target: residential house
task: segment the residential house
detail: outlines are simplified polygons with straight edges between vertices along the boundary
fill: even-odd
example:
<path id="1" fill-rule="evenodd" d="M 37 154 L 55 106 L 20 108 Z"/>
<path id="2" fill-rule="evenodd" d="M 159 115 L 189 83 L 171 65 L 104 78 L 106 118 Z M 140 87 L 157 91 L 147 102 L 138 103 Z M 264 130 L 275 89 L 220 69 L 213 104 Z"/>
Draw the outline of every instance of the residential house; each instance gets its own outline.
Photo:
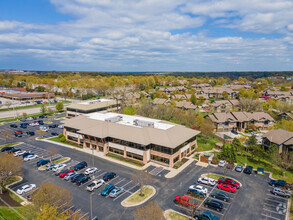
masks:
<path id="1" fill-rule="evenodd" d="M 213 113 L 205 117 L 209 118 L 209 119 L 214 123 L 216 132 L 225 131 L 240 131 L 242 132 L 248 129 L 249 124 L 253 124 L 258 130 L 266 130 L 272 127 L 274 122 L 274 120 L 268 113 L 262 112 L 231 112 L 227 113 Z"/>
<path id="2" fill-rule="evenodd" d="M 170 103 L 170 99 L 159 98 L 155 98 L 153 101 L 153 104 L 158 105 L 162 105 L 169 104 Z"/>
<path id="3" fill-rule="evenodd" d="M 198 108 L 198 106 L 193 104 L 192 102 L 182 101 L 178 101 L 180 102 L 176 102 L 176 106 L 177 108 L 188 109 L 194 110 Z"/>
<path id="4" fill-rule="evenodd" d="M 233 109 L 239 110 L 239 106 L 240 104 L 238 100 L 220 100 L 216 101 L 210 104 L 211 108 L 216 112 L 222 112 L 231 111 Z"/>
<path id="5" fill-rule="evenodd" d="M 287 130 L 281 129 L 274 129 L 272 130 L 271 130 L 262 136 L 262 145 L 267 149 L 274 144 L 275 145 L 279 148 L 279 153 L 291 151 L 293 150 L 293 132 Z"/>
<path id="6" fill-rule="evenodd" d="M 284 119 L 289 120 L 293 120 L 293 111 L 288 111 L 290 112 L 285 112 L 278 114 L 278 116 L 279 120 Z"/>

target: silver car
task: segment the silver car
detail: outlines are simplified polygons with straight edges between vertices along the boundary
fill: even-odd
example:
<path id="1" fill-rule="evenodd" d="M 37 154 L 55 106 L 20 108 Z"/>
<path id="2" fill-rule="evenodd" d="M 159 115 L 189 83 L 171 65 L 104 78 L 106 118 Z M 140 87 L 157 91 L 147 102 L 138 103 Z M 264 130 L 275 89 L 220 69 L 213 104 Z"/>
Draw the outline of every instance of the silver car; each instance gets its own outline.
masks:
<path id="1" fill-rule="evenodd" d="M 290 198 L 291 196 L 291 192 L 284 190 L 281 189 L 277 187 L 276 187 L 274 188 L 273 188 L 271 192 L 273 193 L 271 194 L 278 195 L 283 197 Z"/>
<path id="2" fill-rule="evenodd" d="M 64 177 L 64 180 L 69 181 L 71 177 L 75 175 L 76 174 L 78 174 L 76 172 L 72 172 L 68 174 Z"/>
<path id="3" fill-rule="evenodd" d="M 118 187 L 120 188 L 116 188 L 111 191 L 109 195 L 109 197 L 114 198 L 123 193 L 124 192 L 124 188 L 122 187 Z"/>

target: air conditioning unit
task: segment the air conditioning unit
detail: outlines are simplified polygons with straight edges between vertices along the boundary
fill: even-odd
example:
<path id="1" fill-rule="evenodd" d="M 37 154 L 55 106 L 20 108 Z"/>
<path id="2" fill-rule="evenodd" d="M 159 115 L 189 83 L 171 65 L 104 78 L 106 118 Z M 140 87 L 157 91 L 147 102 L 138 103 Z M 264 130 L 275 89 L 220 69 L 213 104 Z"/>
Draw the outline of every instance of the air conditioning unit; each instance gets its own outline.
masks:
<path id="1" fill-rule="evenodd" d="M 135 119 L 133 122 L 134 125 L 142 127 L 150 127 L 154 128 L 154 122 L 145 121 L 141 120 Z"/>
<path id="2" fill-rule="evenodd" d="M 117 122 L 122 121 L 123 117 L 119 115 L 118 116 L 107 118 L 105 120 L 106 122 L 110 122 L 114 123 Z"/>

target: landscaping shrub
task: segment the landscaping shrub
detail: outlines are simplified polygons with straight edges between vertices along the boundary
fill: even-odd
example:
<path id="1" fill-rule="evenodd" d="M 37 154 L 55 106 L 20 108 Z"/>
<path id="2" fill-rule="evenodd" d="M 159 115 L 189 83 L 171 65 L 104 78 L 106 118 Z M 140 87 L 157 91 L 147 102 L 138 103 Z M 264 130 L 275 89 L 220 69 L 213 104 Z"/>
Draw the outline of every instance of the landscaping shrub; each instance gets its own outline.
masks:
<path id="1" fill-rule="evenodd" d="M 61 142 L 65 142 L 66 140 L 66 138 L 64 136 L 60 138 L 60 140 Z"/>
<path id="2" fill-rule="evenodd" d="M 63 137 L 64 137 L 63 133 L 61 133 L 57 136 L 61 139 Z"/>

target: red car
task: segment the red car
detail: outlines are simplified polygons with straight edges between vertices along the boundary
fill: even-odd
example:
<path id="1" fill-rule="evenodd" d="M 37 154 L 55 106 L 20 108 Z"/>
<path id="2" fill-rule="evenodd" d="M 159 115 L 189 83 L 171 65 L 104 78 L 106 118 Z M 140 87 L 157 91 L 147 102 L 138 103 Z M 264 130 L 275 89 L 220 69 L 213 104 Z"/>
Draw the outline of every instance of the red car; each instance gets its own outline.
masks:
<path id="1" fill-rule="evenodd" d="M 225 191 L 234 193 L 236 190 L 236 188 L 228 184 L 218 184 L 217 188 Z"/>
<path id="2" fill-rule="evenodd" d="M 240 188 L 240 184 L 232 179 L 228 178 L 219 178 L 218 181 L 219 184 L 226 184 L 236 187 L 238 189 Z"/>
<path id="3" fill-rule="evenodd" d="M 72 172 L 74 172 L 74 170 L 72 169 L 68 169 L 66 170 L 65 170 L 60 173 L 59 172 L 59 177 L 63 178 L 68 174 Z"/>

